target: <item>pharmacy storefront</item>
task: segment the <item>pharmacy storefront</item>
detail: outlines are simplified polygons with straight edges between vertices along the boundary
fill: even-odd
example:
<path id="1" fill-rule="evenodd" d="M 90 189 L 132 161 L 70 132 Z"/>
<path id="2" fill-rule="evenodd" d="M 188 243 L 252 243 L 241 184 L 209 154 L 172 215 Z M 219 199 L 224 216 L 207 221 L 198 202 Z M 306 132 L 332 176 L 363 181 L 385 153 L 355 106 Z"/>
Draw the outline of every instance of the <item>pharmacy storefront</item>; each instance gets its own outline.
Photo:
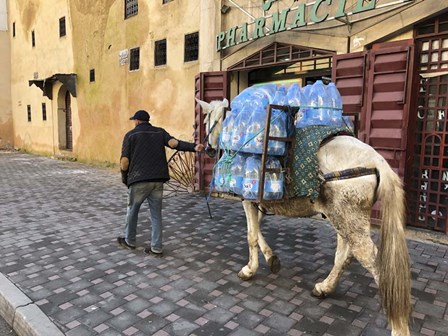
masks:
<path id="1" fill-rule="evenodd" d="M 384 156 L 405 182 L 408 208 L 408 225 L 415 226 L 448 233 L 448 9 L 438 0 L 415 1 L 409 0 L 394 1 L 388 0 L 367 1 L 357 0 L 278 1 L 274 0 L 246 1 L 223 1 L 215 34 L 214 52 L 219 56 L 219 68 L 196 75 L 195 97 L 207 101 L 225 98 L 232 99 L 248 87 L 265 83 L 289 84 L 297 83 L 302 87 L 320 80 L 335 83 L 342 97 L 344 114 L 354 121 L 358 138 L 372 146 Z M 210 185 L 214 160 L 201 157 L 196 165 L 197 189 L 204 190 Z M 196 141 L 204 139 L 203 116 L 196 110 Z M 379 217 L 378 210 L 373 209 L 372 220 Z"/>

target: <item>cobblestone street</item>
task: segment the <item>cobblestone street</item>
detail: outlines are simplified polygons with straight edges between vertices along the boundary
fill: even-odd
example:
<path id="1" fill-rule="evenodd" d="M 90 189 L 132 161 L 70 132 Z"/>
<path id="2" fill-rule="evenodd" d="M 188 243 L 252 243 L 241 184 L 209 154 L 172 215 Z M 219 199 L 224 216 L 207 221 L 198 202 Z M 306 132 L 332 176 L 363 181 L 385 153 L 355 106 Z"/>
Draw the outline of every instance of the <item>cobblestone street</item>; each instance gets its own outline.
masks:
<path id="1" fill-rule="evenodd" d="M 268 215 L 262 229 L 268 242 L 281 260 L 282 268 L 278 274 L 271 274 L 264 261 L 260 259 L 260 269 L 253 280 L 245 282 L 236 276 L 247 261 L 246 224 L 241 202 L 212 198 L 210 205 L 213 218 L 209 217 L 205 198 L 195 194 L 186 194 L 164 199 L 164 258 L 156 258 L 143 254 L 143 248 L 148 244 L 149 222 L 146 204 L 140 211 L 138 249 L 133 251 L 120 248 L 115 240 L 124 230 L 126 189 L 121 183 L 119 172 L 80 164 L 13 152 L 0 152 L 0 227 L 2 246 L 0 253 L 0 272 L 19 289 L 67 336 L 100 335 L 176 335 L 238 335 L 242 336 L 261 335 L 319 335 L 332 336 L 369 335 L 390 335 L 385 317 L 380 308 L 376 286 L 372 278 L 357 262 L 353 262 L 344 274 L 334 294 L 323 300 L 310 296 L 315 282 L 325 277 L 332 267 L 335 245 L 335 232 L 325 221 L 314 219 L 292 219 Z M 413 335 L 448 335 L 448 246 L 408 239 L 412 263 L 414 310 L 410 329 Z"/>

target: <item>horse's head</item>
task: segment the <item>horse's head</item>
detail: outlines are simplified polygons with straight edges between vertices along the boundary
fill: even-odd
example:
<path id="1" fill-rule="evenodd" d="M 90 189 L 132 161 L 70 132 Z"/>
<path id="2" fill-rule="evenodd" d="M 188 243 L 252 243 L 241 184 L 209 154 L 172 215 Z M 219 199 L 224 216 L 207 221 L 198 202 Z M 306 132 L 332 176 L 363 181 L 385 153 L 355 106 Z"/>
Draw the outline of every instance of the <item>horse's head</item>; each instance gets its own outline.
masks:
<path id="1" fill-rule="evenodd" d="M 196 99 L 197 103 L 202 107 L 203 112 L 205 116 L 204 120 L 206 136 L 204 140 L 207 140 L 208 146 L 212 149 L 216 149 L 218 145 L 218 137 L 221 132 L 222 128 L 222 123 L 223 119 L 224 111 L 229 105 L 228 100 L 224 98 L 222 101 L 216 100 L 209 103 Z M 208 152 L 212 157 L 212 151 L 208 148 Z"/>

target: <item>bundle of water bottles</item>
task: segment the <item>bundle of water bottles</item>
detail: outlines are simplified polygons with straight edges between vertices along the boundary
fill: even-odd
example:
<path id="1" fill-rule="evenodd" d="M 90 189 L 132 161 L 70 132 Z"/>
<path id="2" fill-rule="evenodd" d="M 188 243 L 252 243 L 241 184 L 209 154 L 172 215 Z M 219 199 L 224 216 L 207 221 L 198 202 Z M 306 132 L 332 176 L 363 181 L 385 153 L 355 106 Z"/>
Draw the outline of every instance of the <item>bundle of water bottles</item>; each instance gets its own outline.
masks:
<path id="1" fill-rule="evenodd" d="M 270 126 L 269 137 L 289 138 L 294 132 L 290 128 L 301 128 L 313 125 L 330 125 L 339 126 L 350 121 L 342 118 L 342 99 L 336 87 L 333 83 L 325 85 L 319 80 L 312 85 L 308 85 L 302 89 L 296 82 L 290 86 L 271 84 L 248 87 L 231 101 L 231 109 L 223 122 L 222 131 L 220 135 L 220 148 L 224 150 L 224 154 L 215 166 L 213 186 L 216 191 L 234 193 L 248 199 L 257 199 L 261 172 L 261 156 L 264 146 L 264 138 L 268 108 L 269 104 L 296 107 L 297 112 L 293 121 L 289 118 L 286 112 L 282 110 L 272 109 L 270 120 Z M 279 158 L 285 154 L 286 142 L 277 140 L 268 140 L 267 151 L 266 168 L 280 168 L 273 172 L 265 172 L 265 178 L 263 200 L 274 200 L 283 198 L 284 184 L 284 172 L 278 172 L 282 167 Z"/>

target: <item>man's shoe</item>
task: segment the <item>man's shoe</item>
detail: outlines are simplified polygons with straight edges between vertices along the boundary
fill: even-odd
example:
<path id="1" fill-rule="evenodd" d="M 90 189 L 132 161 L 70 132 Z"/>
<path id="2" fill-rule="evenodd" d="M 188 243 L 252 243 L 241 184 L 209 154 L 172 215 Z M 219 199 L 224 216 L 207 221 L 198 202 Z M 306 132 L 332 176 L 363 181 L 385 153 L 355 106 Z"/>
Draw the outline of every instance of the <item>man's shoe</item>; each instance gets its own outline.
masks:
<path id="1" fill-rule="evenodd" d="M 131 250 L 133 250 L 137 247 L 135 245 L 131 245 L 127 243 L 124 237 L 118 237 L 117 240 L 118 244 L 123 247 Z"/>
<path id="2" fill-rule="evenodd" d="M 144 253 L 148 255 L 151 255 L 157 257 L 161 257 L 163 256 L 163 252 L 158 252 L 154 251 L 151 247 L 148 247 L 144 249 Z"/>

